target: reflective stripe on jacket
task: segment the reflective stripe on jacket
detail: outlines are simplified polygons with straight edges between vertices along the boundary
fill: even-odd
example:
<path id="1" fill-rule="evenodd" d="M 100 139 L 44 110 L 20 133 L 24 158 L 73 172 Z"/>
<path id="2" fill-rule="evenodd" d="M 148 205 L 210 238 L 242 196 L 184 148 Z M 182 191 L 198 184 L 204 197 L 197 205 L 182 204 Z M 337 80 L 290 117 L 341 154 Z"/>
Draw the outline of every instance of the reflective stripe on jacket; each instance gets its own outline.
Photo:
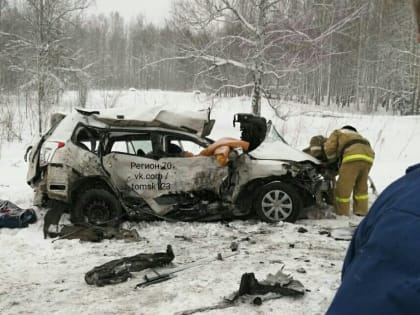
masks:
<path id="1" fill-rule="evenodd" d="M 371 146 L 363 143 L 357 143 L 353 144 L 346 148 L 344 152 L 342 151 L 346 144 L 350 141 L 358 139 L 368 141 L 358 133 L 350 130 L 344 129 L 338 129 L 333 132 L 327 140 L 324 145 L 324 150 L 328 160 L 333 161 L 339 159 L 342 153 L 342 159 L 341 163 L 356 161 L 366 161 L 372 164 L 374 159 L 375 154 Z"/>

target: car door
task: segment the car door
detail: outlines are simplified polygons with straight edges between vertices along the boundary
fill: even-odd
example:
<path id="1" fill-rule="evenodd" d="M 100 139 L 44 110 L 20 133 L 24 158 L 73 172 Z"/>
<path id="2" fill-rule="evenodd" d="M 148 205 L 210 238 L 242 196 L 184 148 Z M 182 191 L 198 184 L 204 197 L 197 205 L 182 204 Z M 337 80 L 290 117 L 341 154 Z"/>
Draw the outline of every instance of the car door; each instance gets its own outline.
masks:
<path id="1" fill-rule="evenodd" d="M 41 171 L 39 165 L 39 160 L 40 150 L 42 145 L 45 141 L 45 136 L 43 137 L 34 139 L 31 145 L 27 147 L 24 157 L 24 161 L 28 163 L 28 167 L 26 179 L 28 184 L 33 187 L 37 183 L 40 178 Z"/>
<path id="2" fill-rule="evenodd" d="M 143 132 L 120 134 L 114 132 L 110 134 L 108 148 L 103 157 L 103 165 L 114 183 L 124 196 L 142 198 L 157 214 L 164 214 L 168 212 L 176 201 L 170 198 L 160 198 L 164 196 L 169 196 L 205 190 L 217 193 L 223 180 L 227 173 L 227 168 L 219 166 L 213 157 L 200 156 L 199 151 L 206 145 L 196 139 L 184 139 L 176 141 L 181 149 L 185 146 L 190 148 L 195 147 L 194 153 L 186 155 L 181 155 L 169 152 L 169 140 L 175 145 L 176 137 L 168 137 L 168 134 L 157 132 Z"/>
<path id="3" fill-rule="evenodd" d="M 56 113 L 51 115 L 51 127 L 46 133 L 41 136 L 36 136 L 33 140 L 31 144 L 27 147 L 24 155 L 24 159 L 28 164 L 28 169 L 26 179 L 28 184 L 33 188 L 40 180 L 42 171 L 39 163 L 41 148 L 44 143 L 52 134 L 64 119 L 65 115 L 58 113 Z"/>
<path id="4" fill-rule="evenodd" d="M 218 194 L 222 182 L 228 171 L 226 167 L 221 167 L 213 156 L 201 156 L 200 153 L 208 145 L 193 137 L 189 138 L 184 135 L 170 134 L 162 134 L 165 153 L 166 151 L 168 155 L 158 160 L 166 166 L 166 170 L 162 174 L 162 179 L 165 179 L 166 187 L 164 184 L 162 187 L 172 191 L 186 192 L 201 191 L 210 191 Z M 172 152 L 174 145 L 180 149 L 180 152 Z"/>

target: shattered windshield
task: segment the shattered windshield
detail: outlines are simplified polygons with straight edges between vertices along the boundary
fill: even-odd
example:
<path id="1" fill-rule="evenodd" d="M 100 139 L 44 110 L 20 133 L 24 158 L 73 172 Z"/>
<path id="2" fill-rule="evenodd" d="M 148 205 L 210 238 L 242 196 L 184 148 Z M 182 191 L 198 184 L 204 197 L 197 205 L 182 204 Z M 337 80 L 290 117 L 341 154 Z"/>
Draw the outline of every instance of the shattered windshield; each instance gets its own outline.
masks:
<path id="1" fill-rule="evenodd" d="M 280 141 L 286 144 L 287 144 L 286 140 L 280 134 L 270 120 L 267 124 L 267 131 L 266 136 L 264 140 L 264 142 L 276 142 Z"/>

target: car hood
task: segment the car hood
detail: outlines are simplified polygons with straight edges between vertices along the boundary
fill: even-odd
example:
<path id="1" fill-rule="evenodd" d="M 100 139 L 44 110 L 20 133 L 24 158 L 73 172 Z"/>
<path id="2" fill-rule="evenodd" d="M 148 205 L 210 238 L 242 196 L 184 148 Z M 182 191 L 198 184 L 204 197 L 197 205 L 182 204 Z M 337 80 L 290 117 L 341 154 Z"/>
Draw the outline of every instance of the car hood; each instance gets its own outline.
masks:
<path id="1" fill-rule="evenodd" d="M 267 160 L 282 160 L 300 162 L 306 161 L 310 161 L 316 164 L 320 164 L 320 161 L 312 156 L 294 148 L 287 144 L 279 140 L 277 141 L 264 141 L 261 145 L 248 154 L 252 157 L 256 159 Z"/>

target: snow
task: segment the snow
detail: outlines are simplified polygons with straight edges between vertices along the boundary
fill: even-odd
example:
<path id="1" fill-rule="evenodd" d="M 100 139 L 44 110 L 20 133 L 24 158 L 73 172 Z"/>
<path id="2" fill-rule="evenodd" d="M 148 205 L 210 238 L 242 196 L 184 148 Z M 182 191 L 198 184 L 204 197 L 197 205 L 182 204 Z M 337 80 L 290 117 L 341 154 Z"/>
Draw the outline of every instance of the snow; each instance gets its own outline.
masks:
<path id="1" fill-rule="evenodd" d="M 302 298 L 284 298 L 264 302 L 261 307 L 244 304 L 223 310 L 210 311 L 204 314 L 324 314 L 340 282 L 340 272 L 348 242 L 335 240 L 318 232 L 330 229 L 334 231 L 360 222 L 358 217 L 340 218 L 333 220 L 302 220 L 294 224 L 285 223 L 269 224 L 251 220 L 222 223 L 177 223 L 159 222 L 125 223 L 125 228 L 136 228 L 142 238 L 139 242 L 125 242 L 121 240 L 105 240 L 100 243 L 84 243 L 77 240 L 44 240 L 42 233 L 42 209 L 38 222 L 25 229 L 0 229 L 0 259 L 2 266 L 0 273 L 0 314 L 172 314 L 178 311 L 216 304 L 239 287 L 240 276 L 246 272 L 254 272 L 260 281 L 269 273 L 275 273 L 284 265 L 284 271 L 303 283 L 308 290 Z M 405 172 L 406 168 L 420 160 L 418 145 L 420 140 L 419 117 L 397 117 L 386 115 L 365 115 L 348 113 L 336 108 L 326 108 L 283 102 L 278 112 L 285 120 L 276 118 L 271 108 L 264 103 L 262 115 L 271 119 L 276 127 L 290 144 L 299 149 L 306 147 L 311 136 L 318 134 L 327 135 L 335 129 L 347 124 L 355 126 L 374 146 L 376 157 L 371 175 L 380 191 Z M 232 128 L 233 113 L 249 112 L 250 100 L 246 97 L 212 99 L 204 94 L 158 91 L 136 91 L 92 91 L 89 96 L 90 108 L 135 106 L 143 110 L 157 107 L 169 110 L 197 110 L 212 107 L 212 118 L 216 118 L 216 124 L 210 137 L 216 139 L 226 136 L 239 137 L 239 127 Z M 143 272 L 134 273 L 134 278 L 124 283 L 99 288 L 86 285 L 83 275 L 93 267 L 124 256 L 165 251 L 167 244 L 171 244 L 175 254 L 174 266 L 206 258 L 216 257 L 217 253 L 228 254 L 232 240 L 239 244 L 239 255 L 178 273 L 176 278 L 145 288 L 134 290 L 134 286 L 142 280 Z M 32 190 L 26 184 L 26 165 L 23 160 L 24 150 L 34 133 L 28 128 L 24 130 L 22 142 L 0 143 L 0 198 L 10 200 L 23 207 L 31 206 Z M 68 112 L 75 103 L 74 94 L 68 94 L 57 111 Z M 299 226 L 304 226 L 309 232 L 297 233 Z M 296 272 L 303 267 L 307 273 Z"/>

